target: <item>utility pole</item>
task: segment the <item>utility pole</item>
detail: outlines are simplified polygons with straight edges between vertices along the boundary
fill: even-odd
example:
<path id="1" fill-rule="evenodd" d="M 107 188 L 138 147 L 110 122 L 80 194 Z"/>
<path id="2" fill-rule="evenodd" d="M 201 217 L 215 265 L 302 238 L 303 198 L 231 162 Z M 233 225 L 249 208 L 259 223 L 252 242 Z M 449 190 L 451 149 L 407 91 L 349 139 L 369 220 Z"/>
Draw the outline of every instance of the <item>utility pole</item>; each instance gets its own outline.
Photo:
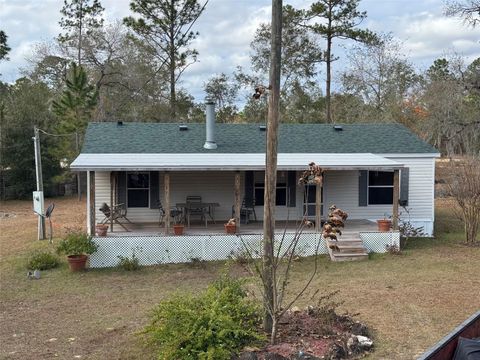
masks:
<path id="1" fill-rule="evenodd" d="M 34 125 L 34 143 L 35 159 L 36 175 L 37 191 L 42 192 L 42 198 L 43 196 L 43 187 L 42 166 L 41 161 L 40 142 L 39 129 Z M 43 207 L 42 209 L 42 213 L 38 215 L 38 240 L 42 240 L 46 238 L 45 229 L 45 220 L 43 212 Z M 42 204 L 43 204 L 43 199 L 41 200 Z"/>
<path id="2" fill-rule="evenodd" d="M 280 94 L 281 56 L 282 14 L 282 0 L 272 0 L 271 50 L 270 79 L 270 90 L 268 107 L 267 130 L 266 155 L 265 183 L 264 200 L 263 258 L 264 272 L 264 290 L 266 305 L 263 324 L 265 331 L 271 333 L 273 324 L 271 311 L 275 311 L 275 296 L 274 261 L 275 201 L 276 195 L 277 165 L 277 147 L 279 116 Z"/>
<path id="3" fill-rule="evenodd" d="M 77 177 L 76 175 L 77 181 L 77 189 L 78 201 L 81 201 L 81 179 L 80 172 L 77 172 Z M 78 129 L 75 133 L 76 150 L 76 154 L 78 157 L 79 149 L 79 138 Z"/>

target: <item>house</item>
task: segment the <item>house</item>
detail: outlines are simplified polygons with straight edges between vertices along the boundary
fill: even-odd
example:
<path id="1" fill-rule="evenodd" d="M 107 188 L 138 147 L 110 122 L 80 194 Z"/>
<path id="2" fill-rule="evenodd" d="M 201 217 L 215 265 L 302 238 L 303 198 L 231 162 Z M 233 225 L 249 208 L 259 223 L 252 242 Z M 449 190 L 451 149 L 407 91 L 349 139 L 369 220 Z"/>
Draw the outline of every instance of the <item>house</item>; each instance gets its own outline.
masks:
<path id="1" fill-rule="evenodd" d="M 89 184 L 88 205 L 88 231 L 93 234 L 95 224 L 106 218 L 99 210 L 102 204 L 125 204 L 129 220 L 134 224 L 151 224 L 154 235 L 169 234 L 171 225 L 167 216 L 164 226 L 159 227 L 158 199 L 166 208 L 184 203 L 187 195 L 201 196 L 203 201 L 216 205 L 214 211 L 216 223 L 222 224 L 232 216 L 232 210 L 239 210 L 243 199 L 254 199 L 257 219 L 256 233 L 260 234 L 263 209 L 266 127 L 258 124 L 215 124 L 213 104 L 207 104 L 207 124 L 140 123 L 106 122 L 89 124 L 81 153 L 70 166 L 73 171 L 87 171 Z M 278 164 L 275 217 L 277 221 L 296 220 L 301 218 L 305 213 L 319 224 L 320 214 L 327 213 L 329 205 L 335 204 L 347 212 L 351 223 L 368 224 L 368 232 L 375 232 L 372 221 L 397 214 L 417 226 L 423 226 L 427 234 L 432 235 L 434 219 L 434 182 L 435 160 L 440 153 L 400 124 L 279 124 Z M 300 186 L 297 181 L 312 160 L 325 170 L 323 186 Z M 194 235 L 207 234 L 215 228 L 212 219 L 206 225 L 195 223 L 196 231 L 187 229 L 187 234 Z M 112 235 L 132 236 L 119 227 L 111 224 Z M 246 225 L 237 220 L 240 234 L 245 231 L 252 232 L 251 223 Z"/>

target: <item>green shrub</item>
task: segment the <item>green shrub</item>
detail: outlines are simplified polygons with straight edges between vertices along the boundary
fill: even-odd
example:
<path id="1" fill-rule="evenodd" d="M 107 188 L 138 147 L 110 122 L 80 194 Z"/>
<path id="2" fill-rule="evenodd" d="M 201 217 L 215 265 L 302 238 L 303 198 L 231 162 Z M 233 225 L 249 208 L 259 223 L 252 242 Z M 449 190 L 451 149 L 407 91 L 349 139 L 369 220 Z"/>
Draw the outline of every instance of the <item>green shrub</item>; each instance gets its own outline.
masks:
<path id="1" fill-rule="evenodd" d="M 27 262 L 27 269 L 32 270 L 46 270 L 58 267 L 59 263 L 58 257 L 54 254 L 50 252 L 44 251 L 38 251 L 31 254 Z"/>
<path id="2" fill-rule="evenodd" d="M 229 359 L 246 345 L 264 339 L 257 331 L 260 319 L 257 306 L 248 299 L 240 281 L 225 277 L 209 286 L 207 290 L 195 296 L 177 295 L 160 303 L 154 310 L 151 323 L 144 331 L 150 341 L 158 350 L 157 354 L 159 359 L 181 359 L 190 360 L 203 359 L 208 360 Z"/>
<path id="3" fill-rule="evenodd" d="M 131 258 L 122 256 L 117 256 L 119 259 L 117 266 L 122 269 L 128 271 L 134 271 L 140 269 L 139 260 L 135 255 L 134 253 Z"/>
<path id="4" fill-rule="evenodd" d="M 82 232 L 71 232 L 63 239 L 62 239 L 57 248 L 57 254 L 73 255 L 92 254 L 98 249 L 98 245 L 93 242 L 92 237 Z"/>

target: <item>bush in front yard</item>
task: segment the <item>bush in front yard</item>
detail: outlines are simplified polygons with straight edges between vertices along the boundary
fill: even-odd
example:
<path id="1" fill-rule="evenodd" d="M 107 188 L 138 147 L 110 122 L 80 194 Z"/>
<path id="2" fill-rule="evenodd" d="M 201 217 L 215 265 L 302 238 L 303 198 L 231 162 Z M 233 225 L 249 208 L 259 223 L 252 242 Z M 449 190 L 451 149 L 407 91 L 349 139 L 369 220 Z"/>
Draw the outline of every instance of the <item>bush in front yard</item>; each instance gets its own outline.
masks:
<path id="1" fill-rule="evenodd" d="M 177 295 L 160 303 L 154 310 L 151 324 L 145 329 L 145 333 L 153 345 L 158 349 L 157 354 L 159 359 L 181 359 L 190 360 L 203 359 L 207 360 L 229 359 L 246 345 L 262 339 L 257 330 L 260 319 L 257 307 L 248 299 L 240 281 L 225 277 L 209 286 L 207 290 L 195 296 Z"/>
<path id="2" fill-rule="evenodd" d="M 59 263 L 58 257 L 50 252 L 42 251 L 38 251 L 31 254 L 28 259 L 27 264 L 27 269 L 32 270 L 46 270 L 58 267 Z"/>

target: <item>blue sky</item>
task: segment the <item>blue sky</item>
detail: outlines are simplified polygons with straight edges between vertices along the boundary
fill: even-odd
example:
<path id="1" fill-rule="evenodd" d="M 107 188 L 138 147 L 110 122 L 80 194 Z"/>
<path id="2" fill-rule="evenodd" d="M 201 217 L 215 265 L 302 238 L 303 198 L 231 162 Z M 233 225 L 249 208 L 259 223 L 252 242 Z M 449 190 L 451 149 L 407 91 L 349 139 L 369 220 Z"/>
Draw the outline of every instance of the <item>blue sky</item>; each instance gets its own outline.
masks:
<path id="1" fill-rule="evenodd" d="M 417 68 L 426 69 L 434 59 L 455 51 L 464 56 L 470 61 L 480 56 L 480 27 L 476 29 L 466 28 L 459 19 L 447 18 L 442 14 L 444 4 L 443 0 L 362 0 L 359 7 L 368 12 L 368 18 L 362 25 L 379 32 L 390 32 L 403 43 L 405 53 Z M 182 85 L 199 100 L 203 98 L 203 84 L 211 76 L 222 72 L 231 73 L 238 65 L 249 68 L 249 46 L 256 28 L 261 23 L 269 20 L 271 0 L 210 0 L 205 12 L 196 24 L 196 28 L 200 33 L 193 46 L 199 51 L 199 62 L 190 67 L 184 75 Z M 0 29 L 4 30 L 9 37 L 9 44 L 12 49 L 9 61 L 0 63 L 0 72 L 3 81 L 11 82 L 20 76 L 20 70 L 28 65 L 25 58 L 31 56 L 35 43 L 49 41 L 59 33 L 60 9 L 64 0 L 0 0 Z M 106 10 L 106 17 L 108 21 L 122 18 L 129 14 L 129 0 L 101 0 Z M 313 1 L 284 0 L 284 4 L 290 4 L 296 7 L 307 7 Z M 345 62 L 340 61 L 335 64 L 337 72 L 345 66 Z M 323 80 L 323 72 L 318 79 Z M 341 43 L 348 48 L 348 43 Z"/>

